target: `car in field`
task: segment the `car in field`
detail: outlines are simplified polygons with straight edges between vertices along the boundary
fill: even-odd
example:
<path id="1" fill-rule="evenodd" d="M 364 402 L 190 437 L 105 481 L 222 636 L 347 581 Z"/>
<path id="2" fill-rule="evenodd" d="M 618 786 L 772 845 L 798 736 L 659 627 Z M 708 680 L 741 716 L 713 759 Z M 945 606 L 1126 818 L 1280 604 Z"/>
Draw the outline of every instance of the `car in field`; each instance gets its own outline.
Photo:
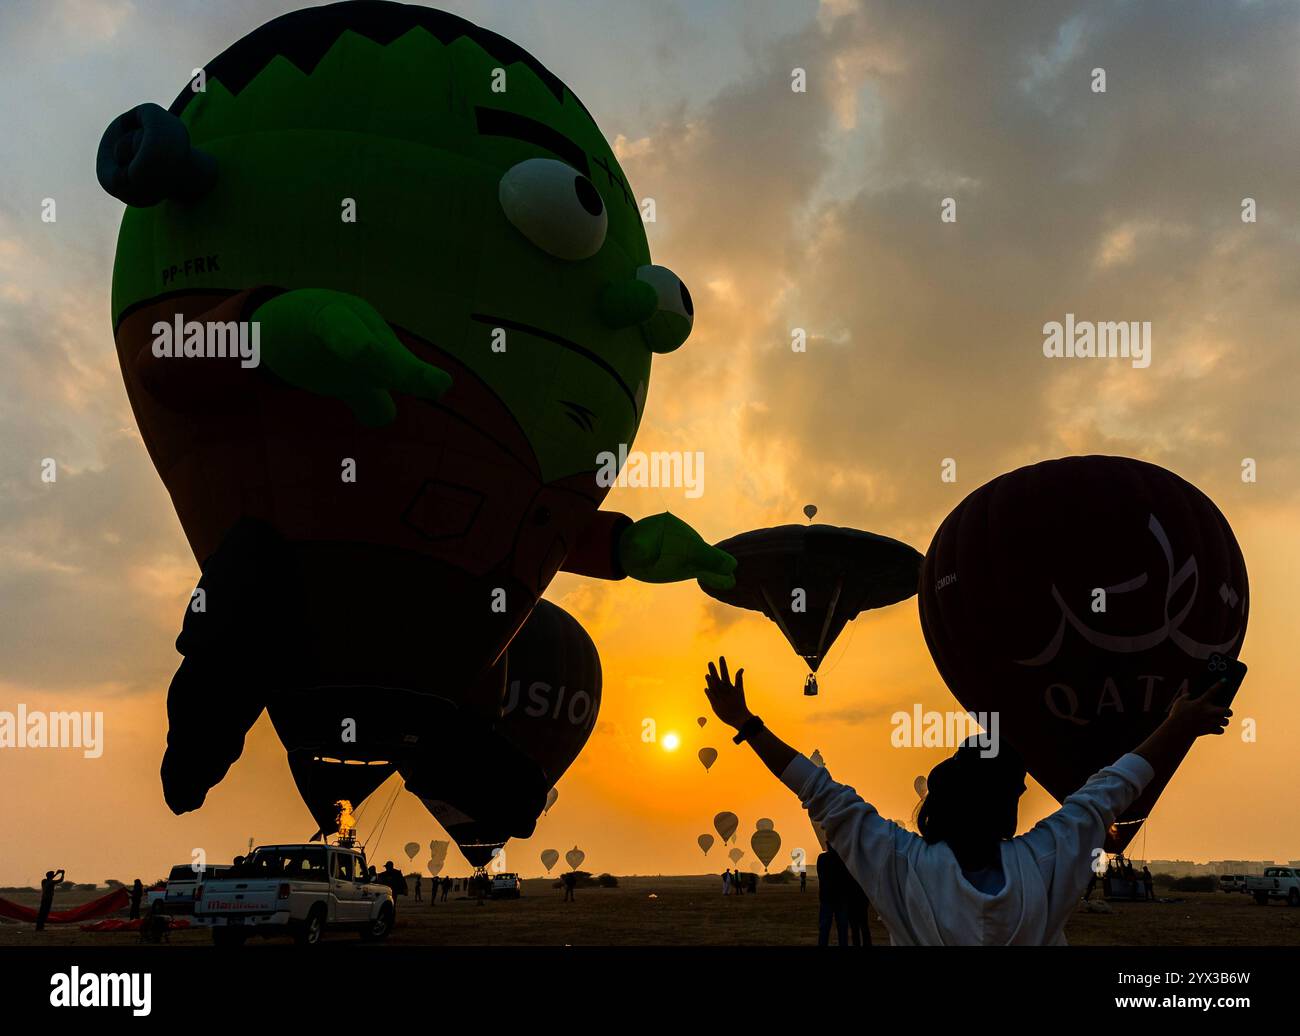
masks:
<path id="1" fill-rule="evenodd" d="M 505 872 L 491 875 L 489 894 L 492 899 L 505 898 L 521 898 L 521 882 L 517 873 Z"/>
<path id="2" fill-rule="evenodd" d="M 294 844 L 259 846 L 237 867 L 223 876 L 202 881 L 196 892 L 193 920 L 196 925 L 211 928 L 214 945 L 239 946 L 251 935 L 289 935 L 300 945 L 316 945 L 327 929 L 344 929 L 358 932 L 365 941 L 380 941 L 389 935 L 396 917 L 392 890 L 372 879 L 363 852 L 349 845 Z"/>
<path id="3" fill-rule="evenodd" d="M 188 916 L 194 913 L 195 893 L 202 877 L 215 878 L 224 876 L 230 869 L 230 865 L 216 865 L 208 867 L 201 871 L 196 871 L 193 864 L 183 864 L 172 867 L 166 880 L 161 896 L 163 912 L 176 916 Z M 150 896 L 150 907 L 154 897 L 151 889 Z"/>
<path id="4" fill-rule="evenodd" d="M 1246 878 L 1246 891 L 1253 896 L 1257 904 L 1266 905 L 1270 900 L 1281 899 L 1291 906 L 1300 906 L 1300 868 L 1275 866 L 1266 868 L 1262 876 L 1251 875 Z"/>
<path id="5" fill-rule="evenodd" d="M 1238 874 L 1221 874 L 1218 880 L 1220 892 L 1231 893 L 1246 892 L 1246 875 Z"/>

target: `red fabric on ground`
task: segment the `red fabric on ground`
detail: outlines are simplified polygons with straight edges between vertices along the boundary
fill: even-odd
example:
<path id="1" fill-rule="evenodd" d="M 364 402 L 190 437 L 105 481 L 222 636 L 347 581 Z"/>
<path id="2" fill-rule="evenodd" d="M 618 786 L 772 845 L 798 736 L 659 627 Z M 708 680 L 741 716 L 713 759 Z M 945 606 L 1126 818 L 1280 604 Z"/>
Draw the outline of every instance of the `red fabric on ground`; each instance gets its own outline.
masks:
<path id="1" fill-rule="evenodd" d="M 129 901 L 129 894 L 126 887 L 116 889 L 102 897 L 69 909 L 60 911 L 52 911 L 47 918 L 47 923 L 74 923 L 116 912 L 126 907 Z M 0 897 L 0 915 L 14 920 L 36 922 L 38 915 L 38 909 L 22 906 Z"/>

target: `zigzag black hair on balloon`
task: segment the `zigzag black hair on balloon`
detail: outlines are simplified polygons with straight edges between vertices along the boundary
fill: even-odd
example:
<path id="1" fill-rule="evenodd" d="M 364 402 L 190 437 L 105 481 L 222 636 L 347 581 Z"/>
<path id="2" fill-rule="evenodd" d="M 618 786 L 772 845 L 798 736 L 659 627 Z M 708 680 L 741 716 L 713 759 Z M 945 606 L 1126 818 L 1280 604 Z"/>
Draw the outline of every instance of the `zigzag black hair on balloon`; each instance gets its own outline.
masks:
<path id="1" fill-rule="evenodd" d="M 585 111 L 585 107 L 562 81 L 519 45 L 460 17 L 440 10 L 382 0 L 349 0 L 331 5 L 304 9 L 278 17 L 245 36 L 204 66 L 206 77 L 217 80 L 233 95 L 240 93 L 277 55 L 285 58 L 308 75 L 347 30 L 385 46 L 419 26 L 445 44 L 464 37 L 471 40 L 504 65 L 520 63 L 528 67 L 561 103 L 566 93 Z M 168 110 L 179 117 L 195 94 L 186 86 L 171 104 Z"/>

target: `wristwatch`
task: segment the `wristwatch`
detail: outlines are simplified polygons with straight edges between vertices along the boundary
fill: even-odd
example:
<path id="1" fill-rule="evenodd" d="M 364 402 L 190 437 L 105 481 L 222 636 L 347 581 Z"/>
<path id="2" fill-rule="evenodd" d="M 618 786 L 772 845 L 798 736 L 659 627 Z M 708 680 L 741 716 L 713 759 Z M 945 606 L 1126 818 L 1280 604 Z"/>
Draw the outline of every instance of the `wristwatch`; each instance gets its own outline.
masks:
<path id="1" fill-rule="evenodd" d="M 733 738 L 733 743 L 738 745 L 751 738 L 760 730 L 764 728 L 763 720 L 757 716 L 752 716 L 738 728 L 738 732 Z"/>

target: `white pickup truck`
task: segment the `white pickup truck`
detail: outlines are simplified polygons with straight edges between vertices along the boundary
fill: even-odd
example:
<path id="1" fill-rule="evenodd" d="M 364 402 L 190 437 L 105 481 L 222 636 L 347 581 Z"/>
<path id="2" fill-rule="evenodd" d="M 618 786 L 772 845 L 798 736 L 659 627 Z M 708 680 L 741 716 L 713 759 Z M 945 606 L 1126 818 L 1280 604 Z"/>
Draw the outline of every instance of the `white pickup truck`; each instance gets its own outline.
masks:
<path id="1" fill-rule="evenodd" d="M 383 940 L 394 924 L 395 910 L 391 889 L 370 879 L 363 852 L 348 845 L 289 844 L 258 847 L 237 867 L 222 877 L 202 881 L 196 890 L 193 922 L 211 928 L 215 945 L 241 945 L 249 935 L 291 935 L 299 945 L 316 945 L 327 928 L 344 928 L 359 932 L 365 941 Z"/>
<path id="2" fill-rule="evenodd" d="M 1246 877 L 1246 893 L 1253 895 L 1257 904 L 1266 905 L 1270 899 L 1283 899 L 1291 906 L 1300 906 L 1300 869 L 1294 867 L 1266 867 L 1263 876 L 1250 875 Z"/>

